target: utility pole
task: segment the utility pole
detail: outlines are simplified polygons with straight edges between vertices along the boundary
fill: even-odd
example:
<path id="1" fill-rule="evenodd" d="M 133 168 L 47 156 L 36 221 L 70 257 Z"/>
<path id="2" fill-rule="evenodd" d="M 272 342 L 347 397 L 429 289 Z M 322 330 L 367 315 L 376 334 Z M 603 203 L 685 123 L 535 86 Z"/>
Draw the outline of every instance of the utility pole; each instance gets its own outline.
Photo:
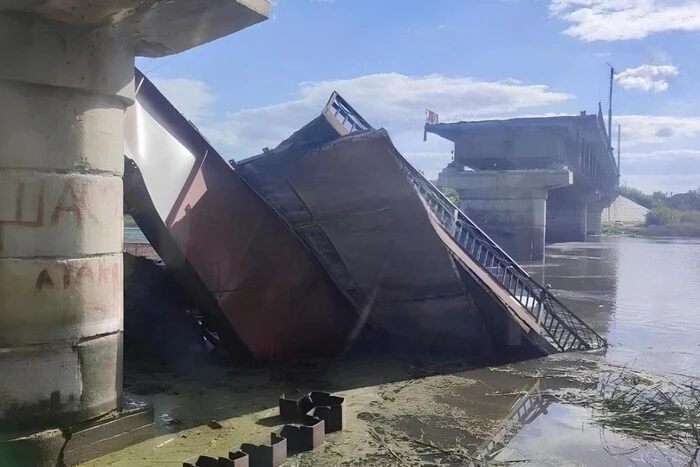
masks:
<path id="1" fill-rule="evenodd" d="M 608 125 L 608 138 L 609 148 L 612 148 L 612 143 L 611 145 L 612 137 L 612 102 L 613 96 L 614 74 L 614 70 L 613 66 L 606 62 L 610 68 L 610 77 L 609 100 Z"/>
<path id="2" fill-rule="evenodd" d="M 620 162 L 621 142 L 621 127 L 619 123 L 617 123 L 618 130 L 617 145 L 617 156 L 618 176 L 621 172 L 620 171 Z"/>

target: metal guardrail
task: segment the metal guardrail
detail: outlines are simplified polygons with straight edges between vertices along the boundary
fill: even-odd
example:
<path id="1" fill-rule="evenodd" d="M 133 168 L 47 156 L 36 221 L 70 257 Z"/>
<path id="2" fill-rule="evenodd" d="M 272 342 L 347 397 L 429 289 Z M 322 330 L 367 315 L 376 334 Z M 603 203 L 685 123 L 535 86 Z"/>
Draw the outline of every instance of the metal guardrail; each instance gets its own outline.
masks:
<path id="1" fill-rule="evenodd" d="M 372 129 L 371 125 L 366 121 L 336 92 L 334 92 L 331 97 L 326 107 L 344 128 L 350 133 L 358 131 L 368 130 Z"/>
<path id="2" fill-rule="evenodd" d="M 442 192 L 408 164 L 404 162 L 403 167 L 414 187 L 437 218 L 442 226 L 468 255 L 480 265 L 515 298 L 542 327 L 546 333 L 545 337 L 558 351 L 587 350 L 600 348 L 607 345 L 606 341 L 555 297 L 549 290 L 536 282 L 490 238 L 446 197 Z"/>

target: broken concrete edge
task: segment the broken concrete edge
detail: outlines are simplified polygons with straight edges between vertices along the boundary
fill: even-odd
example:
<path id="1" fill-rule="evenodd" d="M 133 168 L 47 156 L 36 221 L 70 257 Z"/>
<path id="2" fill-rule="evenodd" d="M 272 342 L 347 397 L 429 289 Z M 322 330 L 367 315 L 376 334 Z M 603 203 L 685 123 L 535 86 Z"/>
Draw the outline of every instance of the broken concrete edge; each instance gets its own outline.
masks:
<path id="1" fill-rule="evenodd" d="M 32 434 L 18 434 L 8 439 L 0 438 L 0 465 L 22 465 L 42 467 L 54 467 L 58 465 L 70 466 L 91 460 L 138 443 L 154 437 L 154 414 L 152 406 L 113 412 L 102 417 L 60 429 L 55 428 Z"/>

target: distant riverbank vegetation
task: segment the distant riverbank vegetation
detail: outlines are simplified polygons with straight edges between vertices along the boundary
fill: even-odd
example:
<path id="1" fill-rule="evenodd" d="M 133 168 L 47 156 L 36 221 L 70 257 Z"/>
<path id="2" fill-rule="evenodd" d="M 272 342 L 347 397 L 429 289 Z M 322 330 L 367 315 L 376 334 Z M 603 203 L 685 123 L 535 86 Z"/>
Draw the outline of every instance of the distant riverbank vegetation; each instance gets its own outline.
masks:
<path id="1" fill-rule="evenodd" d="M 649 209 L 643 226 L 630 227 L 624 231 L 616 231 L 624 228 L 620 226 L 606 226 L 604 234 L 629 234 L 653 237 L 700 237 L 700 188 L 686 193 L 676 194 L 671 194 L 656 192 L 650 195 L 644 193 L 639 189 L 623 186 L 620 194 Z"/>

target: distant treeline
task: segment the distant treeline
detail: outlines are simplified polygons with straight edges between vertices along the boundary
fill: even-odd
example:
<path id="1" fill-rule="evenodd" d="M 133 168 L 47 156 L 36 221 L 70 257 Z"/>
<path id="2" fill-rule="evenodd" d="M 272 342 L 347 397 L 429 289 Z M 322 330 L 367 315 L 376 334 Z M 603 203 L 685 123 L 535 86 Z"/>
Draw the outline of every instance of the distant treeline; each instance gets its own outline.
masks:
<path id="1" fill-rule="evenodd" d="M 700 237 L 700 189 L 678 194 L 671 194 L 656 192 L 650 195 L 644 193 L 640 190 L 632 187 L 624 186 L 620 190 L 620 194 L 649 209 L 646 218 L 645 226 L 632 229 L 629 233 L 654 237 Z M 611 232 L 615 233 L 625 233 L 623 232 Z"/>
<path id="2" fill-rule="evenodd" d="M 647 215 L 646 220 L 646 226 L 655 225 L 686 224 L 700 224 L 700 189 L 690 191 L 686 193 L 676 194 L 670 194 L 657 191 L 650 195 L 645 193 L 638 189 L 626 186 L 622 186 L 620 190 L 622 195 L 651 210 Z"/>

